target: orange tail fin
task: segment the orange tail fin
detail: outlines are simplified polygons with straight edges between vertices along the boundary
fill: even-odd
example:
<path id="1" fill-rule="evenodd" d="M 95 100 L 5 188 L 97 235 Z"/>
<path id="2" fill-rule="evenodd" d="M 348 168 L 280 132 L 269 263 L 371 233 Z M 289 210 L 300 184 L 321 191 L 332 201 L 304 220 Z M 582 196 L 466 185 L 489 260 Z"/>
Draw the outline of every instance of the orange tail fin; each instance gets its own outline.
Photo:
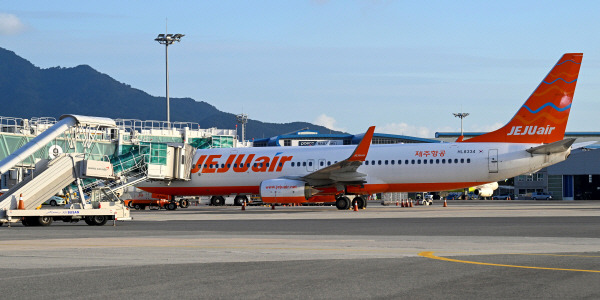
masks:
<path id="1" fill-rule="evenodd" d="M 582 59 L 583 53 L 569 53 L 564 54 L 515 115 L 505 126 L 495 131 L 491 132 L 462 141 L 464 142 L 499 142 L 522 143 L 552 143 L 563 139 L 568 119 Z"/>

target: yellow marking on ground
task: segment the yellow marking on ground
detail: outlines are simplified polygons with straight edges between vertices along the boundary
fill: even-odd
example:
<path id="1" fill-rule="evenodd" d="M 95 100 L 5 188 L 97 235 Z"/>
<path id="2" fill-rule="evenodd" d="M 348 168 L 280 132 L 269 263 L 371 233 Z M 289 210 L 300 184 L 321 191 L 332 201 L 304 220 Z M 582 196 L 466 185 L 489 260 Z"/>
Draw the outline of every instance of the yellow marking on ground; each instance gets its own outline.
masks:
<path id="1" fill-rule="evenodd" d="M 419 253 L 419 256 L 425 257 L 427 258 L 445 261 L 462 263 L 471 264 L 493 266 L 504 267 L 517 268 L 530 269 L 549 270 L 566 271 L 583 272 L 600 273 L 600 270 L 589 270 L 579 269 L 557 268 L 544 267 L 522 266 L 516 265 L 498 264 L 481 262 L 461 260 L 453 259 L 439 256 L 435 256 L 433 251 L 425 251 Z M 578 256 L 576 255 L 551 255 L 554 256 Z M 543 254 L 524 254 L 527 255 L 545 255 Z M 519 255 L 525 255 L 523 254 L 516 254 Z M 580 257 L 586 257 L 585 255 Z"/>

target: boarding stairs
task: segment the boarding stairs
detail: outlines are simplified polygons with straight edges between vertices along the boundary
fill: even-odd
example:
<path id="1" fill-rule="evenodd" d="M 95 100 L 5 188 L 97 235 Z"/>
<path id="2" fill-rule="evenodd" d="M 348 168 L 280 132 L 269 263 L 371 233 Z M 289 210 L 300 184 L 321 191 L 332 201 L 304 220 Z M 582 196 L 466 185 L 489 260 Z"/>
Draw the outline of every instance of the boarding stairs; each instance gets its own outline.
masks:
<path id="1" fill-rule="evenodd" d="M 34 171 L 21 182 L 0 197 L 0 217 L 3 217 L 6 210 L 17 208 L 18 200 L 22 194 L 25 209 L 34 209 L 77 179 L 78 166 L 83 159 L 83 155 L 71 154 L 63 154 L 58 157 L 50 161 L 46 160 L 38 162 Z"/>

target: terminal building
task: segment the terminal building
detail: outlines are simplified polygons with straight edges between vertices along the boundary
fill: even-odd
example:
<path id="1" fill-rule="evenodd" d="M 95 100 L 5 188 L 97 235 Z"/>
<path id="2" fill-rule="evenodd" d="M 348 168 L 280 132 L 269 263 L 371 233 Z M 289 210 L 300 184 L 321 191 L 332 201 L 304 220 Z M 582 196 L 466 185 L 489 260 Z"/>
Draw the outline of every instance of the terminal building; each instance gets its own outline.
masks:
<path id="1" fill-rule="evenodd" d="M 359 134 L 355 135 L 349 134 L 321 134 L 317 131 L 305 130 L 301 130 L 296 132 L 268 138 L 260 139 L 254 141 L 254 147 L 288 146 L 304 146 L 327 145 L 347 145 L 358 144 L 362 138 L 364 134 Z M 428 139 L 408 136 L 377 133 L 373 134 L 372 144 L 386 144 L 409 143 L 440 143 L 441 141 L 432 139 Z"/>

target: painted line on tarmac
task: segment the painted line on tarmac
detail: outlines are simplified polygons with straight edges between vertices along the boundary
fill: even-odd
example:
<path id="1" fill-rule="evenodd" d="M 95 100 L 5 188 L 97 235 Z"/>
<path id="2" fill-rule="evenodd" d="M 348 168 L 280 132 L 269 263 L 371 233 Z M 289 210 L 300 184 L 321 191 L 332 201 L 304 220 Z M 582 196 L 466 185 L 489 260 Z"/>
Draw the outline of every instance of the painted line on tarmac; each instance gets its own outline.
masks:
<path id="1" fill-rule="evenodd" d="M 600 270 L 592 270 L 576 269 L 560 268 L 540 267 L 526 266 L 514 265 L 500 264 L 470 261 L 453 259 L 444 257 L 436 256 L 433 251 L 425 251 L 419 253 L 419 256 L 437 260 L 453 262 L 470 264 L 491 266 L 506 267 L 515 268 L 530 269 L 549 270 L 562 271 L 585 272 L 596 273 L 600 273 Z M 549 254 L 549 256 L 577 256 L 579 255 L 555 255 Z M 515 255 L 545 255 L 543 254 L 512 254 Z M 588 256 L 579 256 L 581 257 L 590 257 Z M 499 253 L 495 255 L 500 255 Z"/>

